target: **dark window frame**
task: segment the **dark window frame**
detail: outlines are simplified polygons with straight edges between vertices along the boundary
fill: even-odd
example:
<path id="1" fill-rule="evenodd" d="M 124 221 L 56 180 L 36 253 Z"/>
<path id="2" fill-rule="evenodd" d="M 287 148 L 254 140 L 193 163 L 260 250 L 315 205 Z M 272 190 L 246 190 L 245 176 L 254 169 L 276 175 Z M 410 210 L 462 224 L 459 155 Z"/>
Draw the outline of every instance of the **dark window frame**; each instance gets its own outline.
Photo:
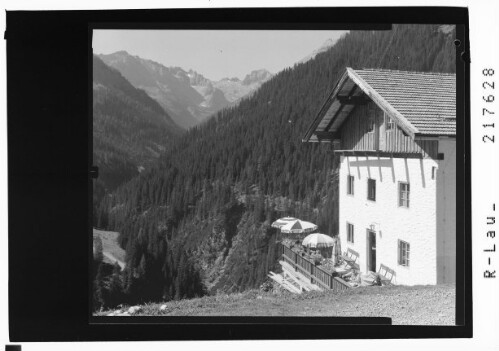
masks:
<path id="1" fill-rule="evenodd" d="M 410 267 L 410 245 L 409 243 L 402 240 L 398 239 L 398 265 L 406 267 Z"/>
<path id="2" fill-rule="evenodd" d="M 399 182 L 398 191 L 398 205 L 399 207 L 410 208 L 410 183 L 408 182 Z M 405 187 L 404 191 L 403 187 Z"/>
<path id="3" fill-rule="evenodd" d="M 354 242 L 354 225 L 352 223 L 346 222 L 347 232 L 347 242 L 353 244 Z M 350 230 L 351 228 L 351 232 Z"/>
<path id="4" fill-rule="evenodd" d="M 376 180 L 371 178 L 368 178 L 367 185 L 367 199 L 371 201 L 376 201 Z"/>
<path id="5" fill-rule="evenodd" d="M 369 115 L 368 122 L 368 133 L 374 133 L 376 128 L 376 118 L 375 111 L 373 111 L 372 114 Z"/>
<path id="6" fill-rule="evenodd" d="M 370 133 L 374 133 L 375 129 L 376 121 L 376 109 L 377 105 L 374 102 L 370 101 L 367 105 L 368 122 L 367 127 L 367 132 Z"/>
<path id="7" fill-rule="evenodd" d="M 347 175 L 347 195 L 354 195 L 354 176 L 351 175 Z"/>
<path id="8" fill-rule="evenodd" d="M 390 132 L 394 130 L 395 130 L 395 123 L 391 117 L 389 117 L 385 112 L 385 130 L 386 132 Z"/>

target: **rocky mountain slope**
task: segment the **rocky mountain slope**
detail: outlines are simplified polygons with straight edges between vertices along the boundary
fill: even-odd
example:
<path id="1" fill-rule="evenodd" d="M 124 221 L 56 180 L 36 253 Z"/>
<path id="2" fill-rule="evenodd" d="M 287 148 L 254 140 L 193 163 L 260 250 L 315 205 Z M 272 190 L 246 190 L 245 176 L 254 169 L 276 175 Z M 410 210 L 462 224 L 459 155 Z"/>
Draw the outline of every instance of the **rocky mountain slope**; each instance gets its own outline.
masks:
<path id="1" fill-rule="evenodd" d="M 93 60 L 93 164 L 99 167 L 99 178 L 94 184 L 94 202 L 99 202 L 105 192 L 114 190 L 118 186 L 137 175 L 142 169 L 146 168 L 154 162 L 160 154 L 182 131 L 156 101 L 151 98 L 143 91 L 135 88 L 117 71 L 108 66 L 94 55 Z"/>
<path id="2" fill-rule="evenodd" d="M 121 72 L 136 88 L 143 89 L 151 97 L 160 103 L 178 125 L 186 129 L 190 128 L 204 121 L 213 114 L 258 88 L 264 82 L 272 76 L 267 70 L 256 70 L 247 75 L 242 81 L 237 78 L 226 78 L 219 81 L 213 81 L 208 79 L 201 74 L 192 70 L 186 71 L 179 67 L 167 67 L 154 61 L 131 55 L 124 50 L 111 54 L 99 56 L 105 63 Z"/>
<path id="3" fill-rule="evenodd" d="M 221 80 L 213 83 L 213 86 L 223 92 L 226 98 L 230 103 L 234 103 L 238 101 L 242 98 L 247 96 L 258 89 L 261 85 L 272 77 L 271 73 L 264 69 L 259 70 L 255 70 L 246 75 L 243 80 L 238 79 L 237 77 L 233 78 L 224 78 Z"/>

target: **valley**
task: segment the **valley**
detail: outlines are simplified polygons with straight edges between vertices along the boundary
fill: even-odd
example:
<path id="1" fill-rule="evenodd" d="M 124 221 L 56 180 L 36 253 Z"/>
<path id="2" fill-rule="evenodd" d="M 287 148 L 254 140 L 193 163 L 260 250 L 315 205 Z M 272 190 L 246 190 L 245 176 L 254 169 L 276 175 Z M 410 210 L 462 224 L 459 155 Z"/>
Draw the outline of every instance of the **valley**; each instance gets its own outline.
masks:
<path id="1" fill-rule="evenodd" d="M 100 202 L 105 193 L 112 191 L 122 184 L 138 175 L 142 169 L 150 167 L 157 159 L 160 154 L 183 132 L 156 101 L 151 98 L 143 91 L 135 88 L 117 71 L 104 64 L 101 60 L 93 56 L 93 164 L 99 168 L 99 178 L 94 184 L 94 203 Z"/>
<path id="2" fill-rule="evenodd" d="M 131 55 L 125 51 L 120 51 L 115 53 L 106 55 L 98 55 L 107 65 L 118 70 L 134 87 L 144 90 L 149 96 L 157 101 L 181 128 L 188 129 L 205 121 L 212 115 L 222 109 L 234 103 L 253 91 L 266 81 L 272 77 L 271 73 L 264 69 L 252 71 L 242 80 L 235 78 L 225 78 L 218 81 L 213 81 L 206 78 L 201 74 L 192 70 L 187 71 L 179 67 L 167 67 L 154 61 Z"/>
<path id="3" fill-rule="evenodd" d="M 100 179 L 94 185 L 94 227 L 117 234 L 116 241 L 125 254 L 123 272 L 96 270 L 94 276 L 95 311 L 109 309 L 120 304 L 172 303 L 178 300 L 215 301 L 220 294 L 236 294 L 258 288 L 278 262 L 276 229 L 269 225 L 278 218 L 289 215 L 317 224 L 321 233 L 334 236 L 338 233 L 338 157 L 333 156 L 330 144 L 301 143 L 305 130 L 318 113 L 317 108 L 334 86 L 345 67 L 365 67 L 436 72 L 451 72 L 455 69 L 454 30 L 443 30 L 437 25 L 394 25 L 393 31 L 351 32 L 292 68 L 287 68 L 273 75 L 265 71 L 251 72 L 245 79 L 230 78 L 214 82 L 195 72 L 163 65 L 121 52 L 94 58 L 94 64 L 107 79 L 102 79 L 94 72 L 94 162 L 102 169 Z M 120 287 L 109 296 L 111 282 Z M 189 309 L 189 302 L 178 302 L 182 308 Z M 335 299 L 328 296 L 321 302 L 328 303 Z M 193 308 L 192 313 L 204 313 Z"/>

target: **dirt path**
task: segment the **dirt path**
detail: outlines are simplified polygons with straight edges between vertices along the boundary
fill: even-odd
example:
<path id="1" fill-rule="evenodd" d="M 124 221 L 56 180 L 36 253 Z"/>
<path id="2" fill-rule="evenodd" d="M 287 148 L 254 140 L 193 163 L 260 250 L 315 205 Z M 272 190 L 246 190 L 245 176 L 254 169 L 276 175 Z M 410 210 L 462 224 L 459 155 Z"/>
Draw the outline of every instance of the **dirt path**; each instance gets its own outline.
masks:
<path id="1" fill-rule="evenodd" d="M 122 270 L 125 268 L 125 263 L 122 261 L 113 256 L 110 252 L 105 252 L 104 250 L 103 255 L 106 257 L 114 264 L 116 261 Z"/>

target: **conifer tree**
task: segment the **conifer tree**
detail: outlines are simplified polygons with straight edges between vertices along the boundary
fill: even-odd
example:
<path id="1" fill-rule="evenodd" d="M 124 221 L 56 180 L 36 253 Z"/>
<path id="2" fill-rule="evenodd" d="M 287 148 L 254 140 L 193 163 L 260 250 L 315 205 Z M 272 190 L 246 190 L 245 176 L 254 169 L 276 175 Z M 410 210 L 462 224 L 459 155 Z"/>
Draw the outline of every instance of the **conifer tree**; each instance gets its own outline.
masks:
<path id="1" fill-rule="evenodd" d="M 93 297 L 94 305 L 94 309 L 96 310 L 100 308 L 107 308 L 107 293 L 104 280 L 104 264 L 101 262 L 98 263 L 97 273 L 96 277 L 94 281 L 94 299 Z"/>
<path id="2" fill-rule="evenodd" d="M 113 306 L 113 307 L 121 303 L 123 299 L 123 285 L 121 273 L 121 268 L 116 261 L 113 267 L 113 272 L 109 284 L 109 305 Z"/>
<path id="3" fill-rule="evenodd" d="M 95 249 L 94 258 L 98 263 L 101 263 L 102 262 L 104 257 L 103 254 L 103 248 L 102 239 L 99 237 L 101 236 L 98 236 L 94 237 L 94 245 Z"/>

